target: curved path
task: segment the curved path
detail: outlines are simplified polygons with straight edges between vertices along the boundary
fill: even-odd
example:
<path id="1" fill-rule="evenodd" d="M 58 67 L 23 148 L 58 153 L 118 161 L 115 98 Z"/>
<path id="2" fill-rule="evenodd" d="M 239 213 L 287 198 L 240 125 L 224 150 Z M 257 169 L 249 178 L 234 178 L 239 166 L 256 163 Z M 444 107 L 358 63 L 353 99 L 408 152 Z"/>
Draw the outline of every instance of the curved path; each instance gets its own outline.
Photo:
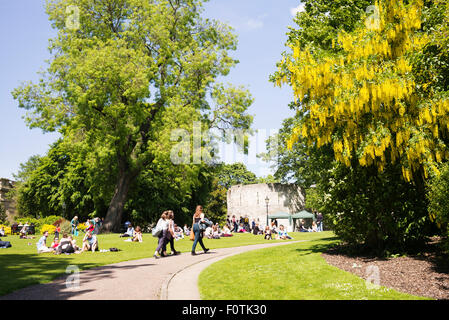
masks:
<path id="1" fill-rule="evenodd" d="M 162 299 L 167 300 L 199 300 L 200 298 L 197 282 L 200 272 L 210 264 L 233 255 L 253 250 L 295 243 L 303 241 L 288 241 L 219 249 L 213 249 L 206 254 L 200 253 L 195 256 L 185 252 L 177 256 L 171 256 L 159 259 L 149 258 L 122 262 L 86 270 L 79 272 L 79 282 L 75 275 L 69 274 L 59 278 L 50 283 L 31 286 L 1 297 L 0 300 L 72 300 L 76 299 L 87 300 L 157 300 Z"/>

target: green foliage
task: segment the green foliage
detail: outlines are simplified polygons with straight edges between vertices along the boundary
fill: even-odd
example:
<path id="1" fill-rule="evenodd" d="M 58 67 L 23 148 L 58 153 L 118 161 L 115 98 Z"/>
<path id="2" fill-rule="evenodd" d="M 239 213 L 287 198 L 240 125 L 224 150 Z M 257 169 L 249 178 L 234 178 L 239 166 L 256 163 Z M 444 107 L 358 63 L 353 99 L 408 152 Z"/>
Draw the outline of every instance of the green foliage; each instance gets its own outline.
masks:
<path id="1" fill-rule="evenodd" d="M 445 245 L 446 249 L 449 253 L 449 163 L 445 162 L 440 169 L 441 174 L 439 176 L 435 176 L 428 182 L 427 189 L 427 196 L 429 203 L 429 209 L 428 207 L 430 218 L 431 220 L 436 222 L 442 233 L 446 238 Z"/>
<path id="2" fill-rule="evenodd" d="M 427 203 L 425 197 L 423 181 L 414 184 L 406 182 L 401 178 L 402 172 L 399 166 L 389 166 L 380 174 L 375 167 L 364 168 L 354 164 L 350 169 L 342 165 L 338 165 L 333 169 L 329 180 L 320 182 L 325 186 L 319 186 L 326 191 L 321 211 L 325 219 L 325 223 L 331 226 L 332 230 L 343 240 L 354 245 L 363 245 L 365 250 L 373 252 L 379 255 L 383 255 L 393 252 L 415 252 L 420 249 L 428 236 L 432 235 L 432 225 L 427 213 Z"/>
<path id="3" fill-rule="evenodd" d="M 224 186 L 220 185 L 218 178 L 213 178 L 211 189 L 206 203 L 204 207 L 204 211 L 206 215 L 209 219 L 215 223 L 217 223 L 221 226 L 226 222 L 227 208 L 227 190 Z"/>
<path id="4" fill-rule="evenodd" d="M 315 210 L 322 213 L 324 202 L 323 192 L 315 187 L 307 189 L 306 188 L 305 195 L 305 207 L 313 211 Z"/>
<path id="5" fill-rule="evenodd" d="M 322 178 L 326 178 L 326 172 L 334 166 L 333 152 L 331 148 L 327 146 L 320 148 L 310 147 L 300 141 L 293 145 L 292 149 L 288 149 L 285 143 L 290 136 L 295 122 L 294 118 L 288 118 L 284 120 L 283 125 L 276 136 L 270 137 L 267 141 L 267 152 L 259 155 L 265 161 L 272 163 L 275 170 L 274 178 L 279 181 L 287 183 L 293 181 L 305 190 Z"/>
<path id="6" fill-rule="evenodd" d="M 49 216 L 43 217 L 39 219 L 38 218 L 30 217 L 23 217 L 15 219 L 15 222 L 25 224 L 25 223 L 32 224 L 32 222 L 35 226 L 35 230 L 36 232 L 40 231 L 43 227 L 45 225 L 53 225 L 56 223 L 55 222 L 59 221 L 64 218 L 59 216 L 51 215 Z"/>
<path id="7" fill-rule="evenodd" d="M 63 221 L 60 226 L 61 234 L 67 233 L 68 234 L 72 233 L 71 232 L 71 222 L 67 220 Z"/>
<path id="8" fill-rule="evenodd" d="M 258 178 L 253 172 L 249 171 L 243 163 L 225 164 L 221 163 L 217 169 L 217 177 L 219 181 L 218 183 L 225 188 L 228 189 L 234 185 L 242 184 L 244 185 L 249 184 L 258 183 Z"/>
<path id="9" fill-rule="evenodd" d="M 301 47 L 312 45 L 316 49 L 327 49 L 331 48 L 333 40 L 337 38 L 338 33 L 342 30 L 349 32 L 353 31 L 356 26 L 361 24 L 360 17 L 364 15 L 368 7 L 375 2 L 371 0 L 354 0 L 350 1 L 346 0 L 304 0 L 303 3 L 305 10 L 297 15 L 293 21 L 301 28 L 290 28 L 288 43 L 299 43 Z"/>
<path id="10" fill-rule="evenodd" d="M 81 219 L 87 219 L 94 210 L 105 211 L 107 207 L 107 202 L 113 191 L 111 185 L 113 184 L 108 175 L 102 174 L 102 171 L 90 169 L 88 166 L 90 159 L 79 145 L 66 143 L 62 139 L 53 144 L 47 154 L 42 157 L 31 157 L 29 161 L 21 166 L 21 170 L 15 178 L 20 178 L 17 185 L 16 192 L 18 212 L 22 215 L 35 217 L 39 216 L 44 217 L 55 213 L 69 220 L 76 215 Z"/>

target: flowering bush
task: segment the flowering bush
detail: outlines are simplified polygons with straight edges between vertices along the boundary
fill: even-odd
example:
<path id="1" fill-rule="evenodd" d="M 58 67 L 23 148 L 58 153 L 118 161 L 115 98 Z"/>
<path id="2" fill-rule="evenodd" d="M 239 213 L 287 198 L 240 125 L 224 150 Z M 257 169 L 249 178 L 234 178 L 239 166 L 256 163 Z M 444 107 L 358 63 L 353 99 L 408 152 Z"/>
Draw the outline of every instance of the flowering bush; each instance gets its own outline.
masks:
<path id="1" fill-rule="evenodd" d="M 6 235 L 11 235 L 11 227 L 4 225 L 0 224 L 0 230 L 3 226 L 5 234 Z"/>
<path id="2" fill-rule="evenodd" d="M 61 230 L 61 233 L 65 233 L 70 234 L 71 232 L 71 225 L 70 221 L 65 220 L 60 226 Z"/>
<path id="3" fill-rule="evenodd" d="M 78 229 L 79 231 L 83 231 L 84 232 L 87 227 L 85 224 L 86 223 L 81 223 L 79 224 L 78 225 Z"/>
<path id="4" fill-rule="evenodd" d="M 56 227 L 54 225 L 44 224 L 41 229 L 41 234 L 42 234 L 46 231 L 48 231 L 49 234 L 53 234 L 55 233 Z"/>

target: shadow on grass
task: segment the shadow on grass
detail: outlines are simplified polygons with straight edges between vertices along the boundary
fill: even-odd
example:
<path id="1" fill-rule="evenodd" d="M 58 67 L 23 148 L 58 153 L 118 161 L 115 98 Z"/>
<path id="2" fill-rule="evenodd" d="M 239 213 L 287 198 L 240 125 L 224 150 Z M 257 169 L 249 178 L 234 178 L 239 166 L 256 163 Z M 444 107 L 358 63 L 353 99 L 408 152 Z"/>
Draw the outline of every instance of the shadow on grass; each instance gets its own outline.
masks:
<path id="1" fill-rule="evenodd" d="M 326 252 L 332 248 L 336 246 L 336 245 L 335 241 L 338 240 L 338 237 L 334 236 L 330 237 L 328 237 L 315 240 L 311 240 L 306 244 L 310 245 L 307 248 L 303 249 L 300 248 L 296 249 L 300 256 L 310 255 L 311 254 L 322 253 Z M 316 242 L 316 244 L 312 243 Z"/>
<path id="2" fill-rule="evenodd" d="M 13 254 L 2 257 L 0 267 L 0 300 L 63 300 L 74 297 L 94 291 L 94 289 L 82 290 L 83 283 L 87 283 L 101 279 L 108 278 L 112 278 L 115 270 L 120 269 L 136 269 L 155 265 L 150 263 L 144 264 L 116 265 L 99 266 L 93 263 L 76 263 L 69 259 L 52 259 L 54 256 L 46 255 L 28 255 Z M 84 270 L 80 275 L 80 288 L 67 288 L 66 281 L 69 277 L 73 278 L 73 270 L 66 273 L 67 267 L 72 265 L 78 267 L 80 271 Z M 48 281 L 53 282 L 42 284 L 38 283 Z"/>

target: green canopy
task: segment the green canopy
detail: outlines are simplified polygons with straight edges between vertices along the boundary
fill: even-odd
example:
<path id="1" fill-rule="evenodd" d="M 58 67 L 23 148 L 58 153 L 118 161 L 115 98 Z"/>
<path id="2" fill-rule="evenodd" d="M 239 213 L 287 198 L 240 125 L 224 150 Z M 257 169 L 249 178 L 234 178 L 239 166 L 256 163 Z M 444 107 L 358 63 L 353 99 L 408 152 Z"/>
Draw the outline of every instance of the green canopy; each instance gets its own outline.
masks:
<path id="1" fill-rule="evenodd" d="M 289 219 L 290 224 L 291 223 L 292 215 L 288 213 L 284 212 L 279 212 L 277 213 L 268 215 L 268 218 L 271 219 Z"/>
<path id="2" fill-rule="evenodd" d="M 314 214 L 309 212 L 305 210 L 302 211 L 297 213 L 296 213 L 291 216 L 294 219 L 302 219 L 311 218 L 315 220 L 315 218 Z"/>

